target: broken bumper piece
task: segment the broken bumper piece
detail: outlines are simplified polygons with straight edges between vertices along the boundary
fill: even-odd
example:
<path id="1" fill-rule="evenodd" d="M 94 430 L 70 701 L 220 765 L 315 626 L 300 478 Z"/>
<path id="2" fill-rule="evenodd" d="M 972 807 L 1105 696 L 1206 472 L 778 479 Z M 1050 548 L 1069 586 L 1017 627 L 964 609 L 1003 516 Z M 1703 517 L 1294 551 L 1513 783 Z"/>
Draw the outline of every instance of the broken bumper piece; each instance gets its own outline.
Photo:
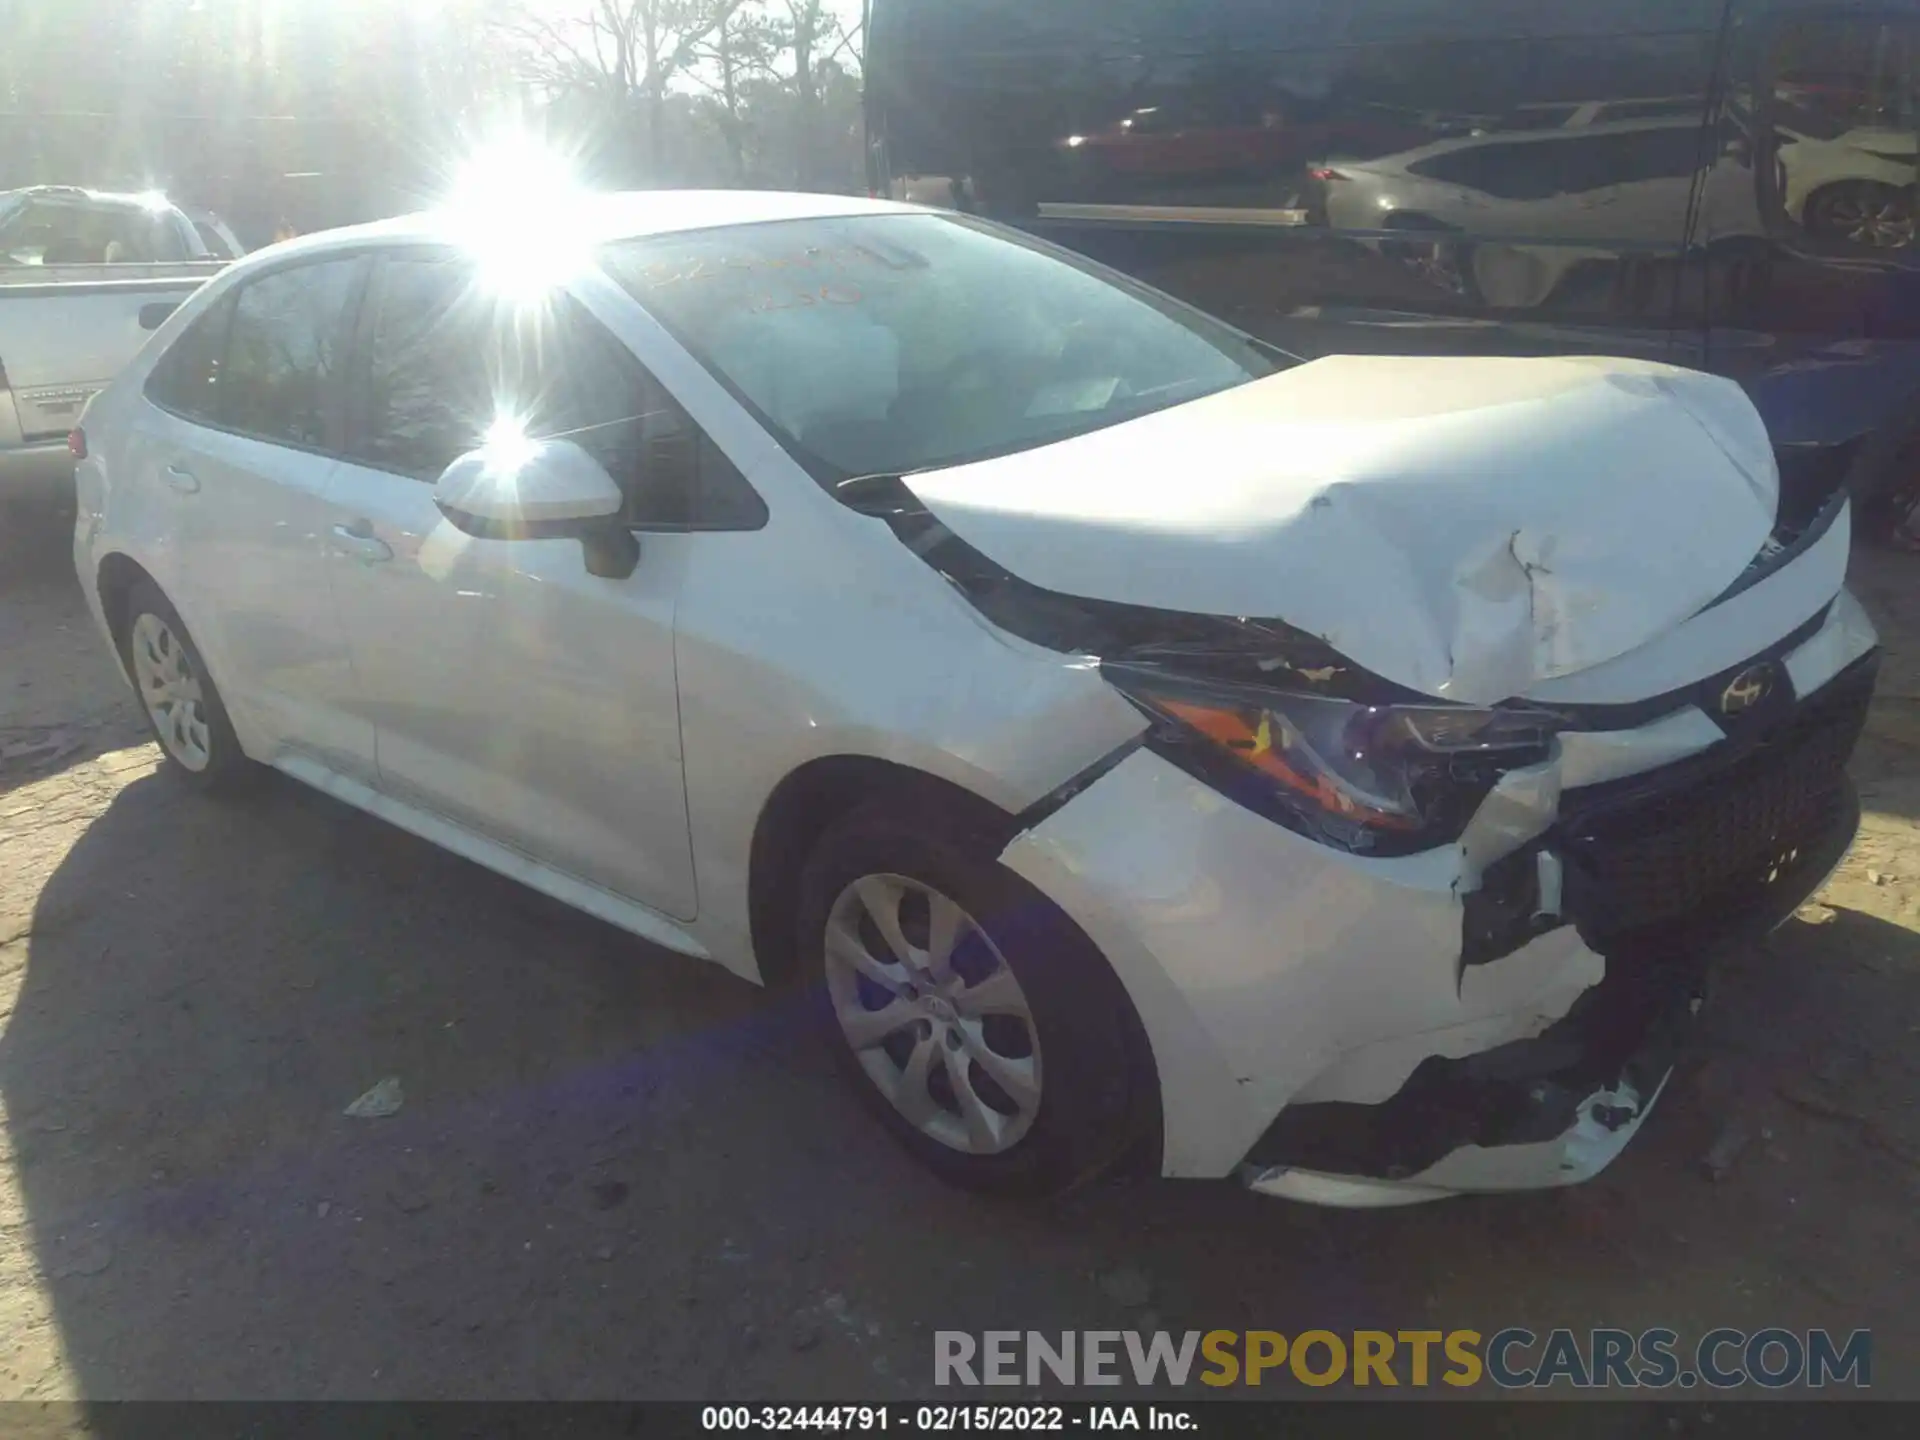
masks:
<path id="1" fill-rule="evenodd" d="M 1578 1119 L 1554 1141 L 1489 1147 L 1468 1145 L 1419 1175 L 1400 1182 L 1326 1173 L 1292 1166 L 1245 1167 L 1244 1182 L 1258 1193 L 1308 1203 L 1347 1208 L 1379 1208 L 1409 1205 L 1466 1194 L 1547 1188 L 1581 1183 L 1605 1169 L 1629 1143 L 1659 1096 L 1659 1090 L 1646 1097 L 1624 1089 L 1597 1091 L 1578 1107 Z"/>
<path id="2" fill-rule="evenodd" d="M 1589 1026 L 1577 1013 L 1540 1036 L 1457 1061 L 1429 1060 L 1393 1099 L 1377 1107 L 1334 1102 L 1291 1106 L 1254 1148 L 1240 1176 L 1256 1192 L 1314 1203 L 1359 1207 L 1410 1204 L 1459 1194 L 1544 1188 L 1582 1183 L 1609 1165 L 1632 1139 L 1660 1096 L 1702 996 L 1696 992 L 1665 1015 L 1640 1049 L 1608 1081 L 1592 1080 Z"/>
<path id="3" fill-rule="evenodd" d="M 1431 1058 L 1384 1104 L 1306 1103 L 1284 1109 L 1239 1168 L 1243 1182 L 1262 1194 L 1343 1207 L 1390 1207 L 1452 1196 L 1572 1185 L 1593 1178 L 1623 1151 L 1658 1101 L 1706 998 L 1708 971 L 1716 949 L 1757 939 L 1784 922 L 1833 872 L 1858 830 L 1859 810 L 1852 789 L 1842 784 L 1815 839 L 1736 903 L 1664 928 L 1598 943 L 1607 960 L 1608 978 L 1581 997 L 1567 1016 L 1538 1035 L 1457 1060 Z"/>

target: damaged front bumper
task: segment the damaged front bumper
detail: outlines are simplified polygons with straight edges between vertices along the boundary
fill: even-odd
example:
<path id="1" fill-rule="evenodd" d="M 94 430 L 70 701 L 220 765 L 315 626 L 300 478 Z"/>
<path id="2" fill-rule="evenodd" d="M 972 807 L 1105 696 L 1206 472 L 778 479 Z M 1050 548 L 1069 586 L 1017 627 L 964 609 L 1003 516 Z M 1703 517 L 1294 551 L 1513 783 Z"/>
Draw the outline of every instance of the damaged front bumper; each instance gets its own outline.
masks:
<path id="1" fill-rule="evenodd" d="M 1595 941 L 1604 948 L 1608 975 L 1542 1034 L 1457 1060 L 1429 1058 L 1391 1099 L 1377 1106 L 1327 1101 L 1289 1106 L 1254 1145 L 1240 1171 L 1244 1182 L 1261 1193 L 1317 1203 L 1360 1207 L 1407 1204 L 1451 1195 L 1566 1186 L 1593 1178 L 1620 1154 L 1653 1109 L 1708 997 L 1709 970 L 1716 950 L 1770 933 L 1822 885 L 1843 857 L 1858 827 L 1859 809 L 1851 788 L 1843 779 L 1824 818 L 1788 861 L 1720 910 L 1655 932 Z"/>
<path id="2" fill-rule="evenodd" d="M 1713 952 L 1782 923 L 1842 859 L 1859 817 L 1843 772 L 1872 694 L 1873 634 L 1847 595 L 1778 661 L 1793 685 L 1781 709 L 1725 731 L 1693 705 L 1628 730 L 1571 737 L 1552 774 L 1516 777 L 1458 846 L 1391 860 L 1341 854 L 1263 821 L 1146 751 L 1137 752 L 1011 844 L 1003 859 L 1068 911 L 1105 952 L 1135 1001 L 1159 1071 L 1165 1174 L 1238 1176 L 1260 1192 L 1340 1206 L 1403 1204 L 1454 1194 L 1566 1185 L 1590 1178 L 1622 1151 L 1658 1099 L 1702 1003 Z"/>

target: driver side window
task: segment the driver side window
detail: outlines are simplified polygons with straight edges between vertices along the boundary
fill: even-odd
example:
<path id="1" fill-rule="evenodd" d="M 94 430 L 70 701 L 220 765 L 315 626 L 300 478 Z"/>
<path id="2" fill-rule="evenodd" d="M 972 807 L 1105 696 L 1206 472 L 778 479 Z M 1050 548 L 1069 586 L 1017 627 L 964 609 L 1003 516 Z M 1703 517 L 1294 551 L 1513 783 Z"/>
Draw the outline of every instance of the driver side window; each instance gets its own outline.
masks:
<path id="1" fill-rule="evenodd" d="M 364 359 L 352 443 L 352 456 L 363 464 L 432 482 L 459 456 L 482 445 L 496 427 L 538 439 L 570 438 L 599 460 L 627 495 L 629 522 L 639 529 L 754 528 L 765 521 L 764 507 L 732 465 L 631 353 L 568 296 L 556 296 L 549 304 L 516 308 L 489 297 L 460 261 L 425 256 L 386 259 L 376 274 L 361 330 Z"/>
<path id="2" fill-rule="evenodd" d="M 361 323 L 362 358 L 349 453 L 369 466 L 432 482 L 459 456 L 478 446 L 494 417 L 496 396 L 502 383 L 490 338 L 491 321 L 464 268 L 450 263 L 389 260 L 378 267 L 366 303 L 370 316 Z"/>

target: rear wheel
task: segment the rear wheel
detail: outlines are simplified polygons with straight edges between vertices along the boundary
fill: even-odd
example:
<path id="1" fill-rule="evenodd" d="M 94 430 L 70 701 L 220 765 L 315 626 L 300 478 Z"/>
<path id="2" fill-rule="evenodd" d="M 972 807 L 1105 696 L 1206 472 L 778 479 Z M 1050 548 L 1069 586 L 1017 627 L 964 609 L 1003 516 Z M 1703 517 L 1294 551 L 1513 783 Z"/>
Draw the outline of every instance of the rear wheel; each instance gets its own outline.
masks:
<path id="1" fill-rule="evenodd" d="M 209 792 L 229 790 L 241 783 L 253 769 L 237 742 L 223 703 L 179 615 L 157 588 L 144 580 L 135 584 L 127 598 L 122 638 L 123 656 L 150 728 L 173 773 L 193 787 Z"/>
<path id="2" fill-rule="evenodd" d="M 1392 212 L 1381 219 L 1381 228 L 1433 237 L 1416 241 L 1387 240 L 1379 243 L 1382 254 L 1399 262 L 1440 292 L 1478 306 L 1483 304 L 1474 267 L 1475 245 L 1455 226 L 1419 212 Z"/>
<path id="3" fill-rule="evenodd" d="M 1914 190 L 1870 181 L 1846 181 L 1818 190 L 1806 204 L 1805 229 L 1817 237 L 1829 240 L 1841 240 L 1876 248 L 1897 249 L 1913 246 L 1916 228 Z"/>
<path id="4" fill-rule="evenodd" d="M 1033 1195 L 1063 1190 L 1116 1162 L 1137 1134 L 1143 1077 L 1133 1073 L 1126 995 L 1098 952 L 1060 910 L 992 857 L 996 846 L 926 812 L 882 802 L 851 814 L 824 835 L 803 877 L 800 952 L 824 991 L 822 1018 L 826 1041 L 870 1108 L 901 1144 L 950 1182 L 976 1191 Z"/>

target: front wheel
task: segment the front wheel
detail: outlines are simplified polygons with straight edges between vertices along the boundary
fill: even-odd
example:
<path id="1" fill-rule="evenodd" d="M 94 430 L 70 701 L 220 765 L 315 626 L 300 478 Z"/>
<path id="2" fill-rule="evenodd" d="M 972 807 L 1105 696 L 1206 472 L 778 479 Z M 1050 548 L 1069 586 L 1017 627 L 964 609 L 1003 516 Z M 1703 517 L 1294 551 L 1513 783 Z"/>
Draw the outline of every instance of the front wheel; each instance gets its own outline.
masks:
<path id="1" fill-rule="evenodd" d="M 992 858 L 995 846 L 930 816 L 926 807 L 881 803 L 857 811 L 829 829 L 803 876 L 800 951 L 822 990 L 825 1039 L 869 1107 L 902 1145 L 952 1184 L 987 1193 L 1033 1195 L 1057 1192 L 1106 1169 L 1138 1135 L 1144 1076 L 1137 1074 L 1125 991 L 1090 942 L 1050 901 Z"/>
<path id="2" fill-rule="evenodd" d="M 175 608 L 155 586 L 142 580 L 128 594 L 122 636 L 123 656 L 150 728 L 173 773 L 196 789 L 217 793 L 236 788 L 254 769 L 242 751 L 216 687 Z"/>

